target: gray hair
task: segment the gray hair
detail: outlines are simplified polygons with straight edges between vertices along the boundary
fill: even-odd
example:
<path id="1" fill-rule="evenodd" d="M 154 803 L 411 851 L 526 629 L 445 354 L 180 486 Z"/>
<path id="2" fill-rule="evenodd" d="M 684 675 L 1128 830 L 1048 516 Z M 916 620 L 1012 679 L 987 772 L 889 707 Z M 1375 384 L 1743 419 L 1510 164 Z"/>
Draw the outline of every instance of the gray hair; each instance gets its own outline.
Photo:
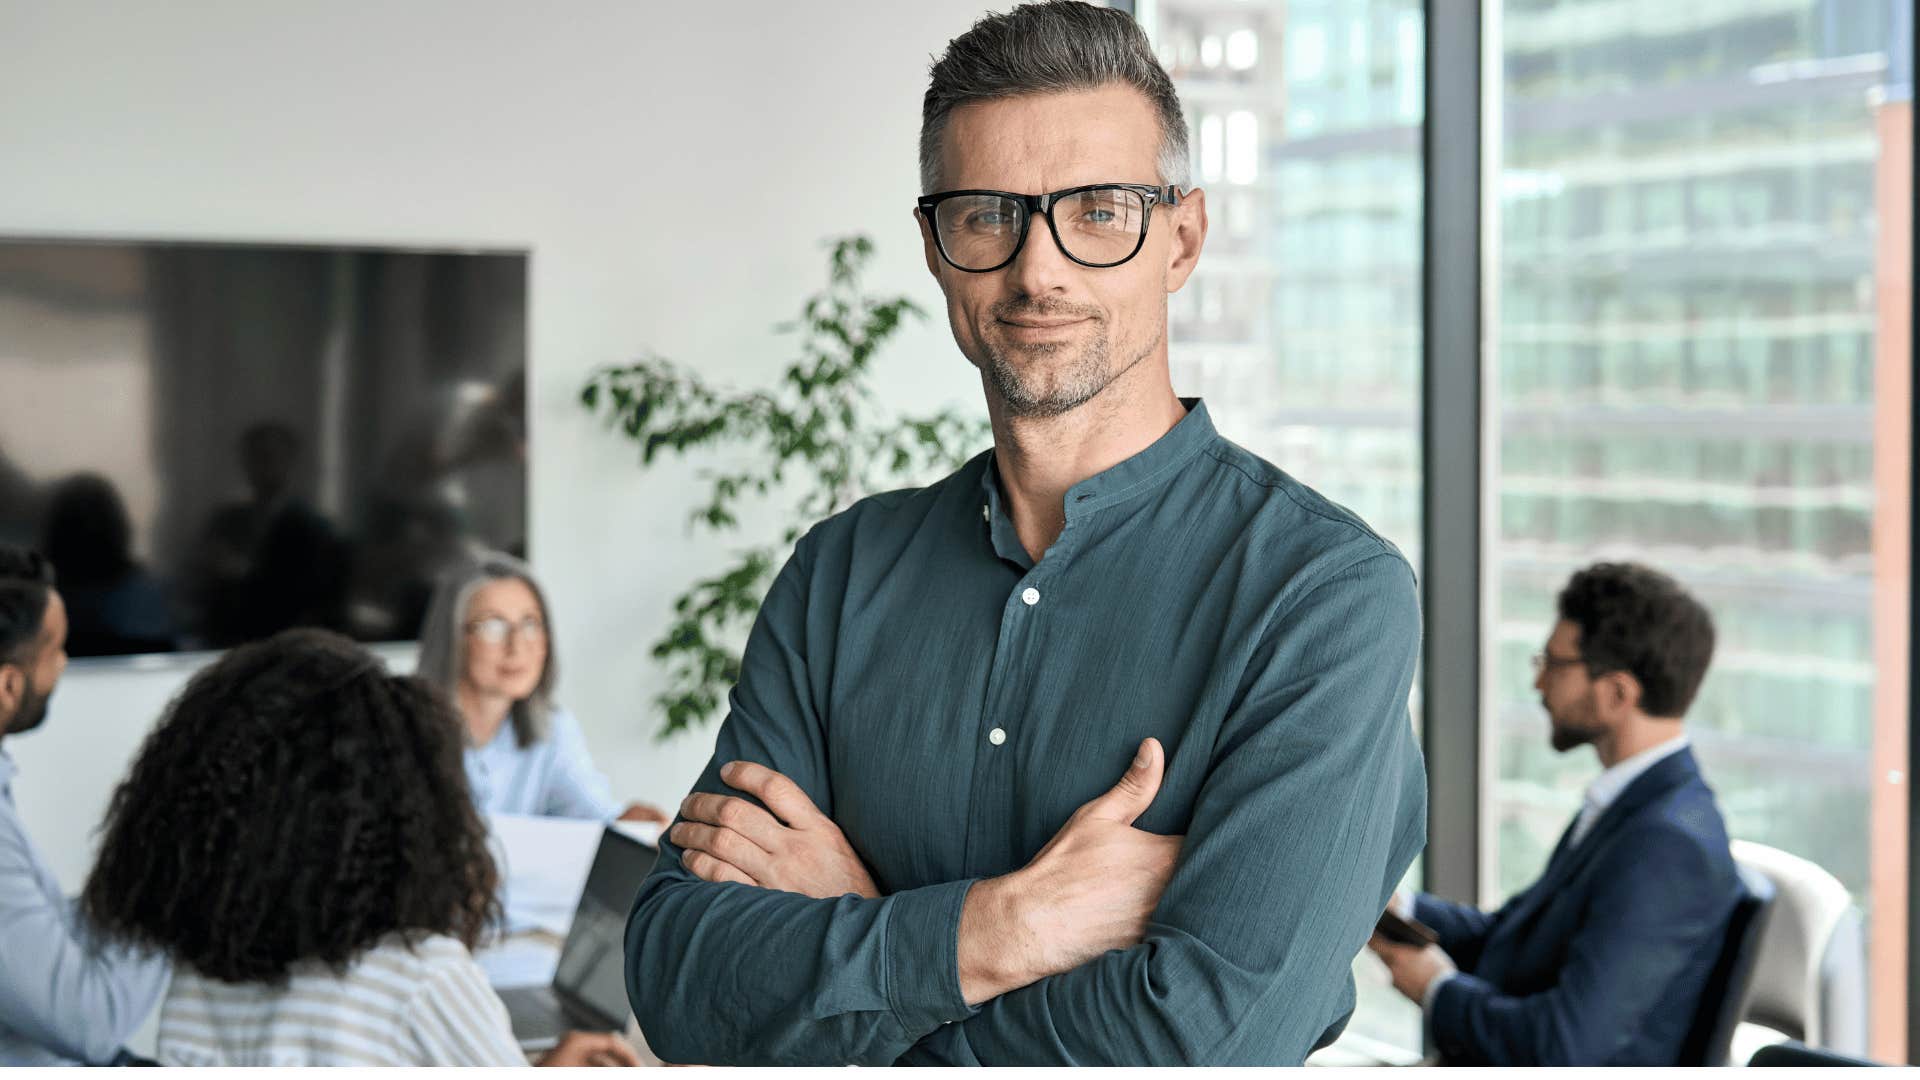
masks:
<path id="1" fill-rule="evenodd" d="M 531 696 L 512 704 L 510 715 L 518 746 L 525 747 L 539 743 L 549 735 L 553 688 L 557 679 L 557 657 L 546 597 L 527 564 L 504 553 L 485 552 L 443 574 L 436 586 L 421 632 L 416 674 L 446 692 L 457 703 L 457 687 L 465 672 L 468 610 L 474 593 L 490 582 L 511 579 L 522 581 L 533 592 L 546 632 L 547 655 L 541 676 Z"/>
<path id="2" fill-rule="evenodd" d="M 932 193 L 939 182 L 941 139 L 952 109 L 967 103 L 1033 94 L 1086 90 L 1121 82 L 1142 92 L 1158 114 L 1162 135 L 1157 161 L 1160 182 L 1186 190 L 1191 183 L 1188 128 L 1174 85 L 1136 21 L 1126 12 L 1071 0 L 1047 0 L 1019 6 L 1004 14 L 990 14 L 950 42 L 944 55 L 933 64 L 924 101 L 919 151 L 922 194 Z"/>

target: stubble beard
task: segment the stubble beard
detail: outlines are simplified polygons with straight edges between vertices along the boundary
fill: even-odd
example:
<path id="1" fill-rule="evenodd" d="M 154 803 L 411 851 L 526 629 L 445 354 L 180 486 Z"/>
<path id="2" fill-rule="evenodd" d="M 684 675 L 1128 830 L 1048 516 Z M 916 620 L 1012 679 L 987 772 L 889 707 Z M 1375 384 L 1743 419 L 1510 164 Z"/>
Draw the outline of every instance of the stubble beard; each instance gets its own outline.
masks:
<path id="1" fill-rule="evenodd" d="M 1064 415 L 1093 399 L 1153 351 L 1151 345 L 1116 369 L 1112 364 L 1112 346 L 1106 321 L 1095 312 L 1085 312 L 1093 327 L 1083 341 L 1010 346 L 983 335 L 984 370 L 1008 416 L 1019 418 L 1049 418 Z M 1080 309 L 1025 303 L 1004 305 L 994 310 L 996 320 L 1019 314 L 1083 313 Z"/>
<path id="2" fill-rule="evenodd" d="M 1031 378 L 1009 359 L 1005 350 L 989 345 L 987 374 L 1008 415 L 1023 418 L 1047 418 L 1066 414 L 1094 397 L 1111 381 L 1106 362 L 1106 343 L 1103 336 L 1085 344 L 1078 357 L 1066 370 L 1057 372 L 1043 386 L 1041 377 Z M 1021 350 L 1030 358 L 1048 359 L 1065 350 L 1062 346 L 1050 344 Z"/>
<path id="3" fill-rule="evenodd" d="M 4 724 L 0 724 L 0 735 L 18 735 L 34 730 L 44 722 L 51 693 L 39 694 L 29 680 L 13 717 Z"/>
<path id="4" fill-rule="evenodd" d="M 1551 745 L 1556 752 L 1563 753 L 1592 743 L 1602 732 L 1592 718 L 1592 710 L 1582 707 L 1567 710 L 1568 716 L 1559 716 L 1549 710 L 1551 725 Z"/>

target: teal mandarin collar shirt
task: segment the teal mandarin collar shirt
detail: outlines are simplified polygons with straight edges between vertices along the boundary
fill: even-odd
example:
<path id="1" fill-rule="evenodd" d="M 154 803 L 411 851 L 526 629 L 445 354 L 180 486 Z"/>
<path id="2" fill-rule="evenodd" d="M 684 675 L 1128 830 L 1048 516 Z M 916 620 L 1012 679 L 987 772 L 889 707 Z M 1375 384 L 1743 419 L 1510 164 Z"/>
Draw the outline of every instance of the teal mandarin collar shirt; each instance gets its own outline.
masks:
<path id="1" fill-rule="evenodd" d="M 931 487 L 869 497 L 808 532 L 770 590 L 751 635 L 714 755 L 694 789 L 730 794 L 717 769 L 730 759 L 756 760 L 788 775 L 841 827 L 885 895 L 825 900 L 692 877 L 669 843 L 637 899 L 627 932 L 629 996 L 652 1048 L 668 1061 L 692 1063 L 1167 1064 L 1295 1064 L 1342 1025 L 1354 1006 L 1350 965 L 1424 838 L 1425 779 L 1407 708 L 1420 634 L 1413 574 L 1402 556 L 1354 515 L 1218 435 L 1196 399 L 1185 418 L 1145 451 L 1069 489 L 1064 530 L 1038 563 L 1026 555 L 1007 512 L 990 451 Z M 1142 942 L 970 1009 L 959 993 L 956 948 L 961 905 L 972 882 L 1024 866 L 1080 805 L 1114 785 L 1147 735 L 1168 750 L 1165 784 L 1136 827 L 1185 836 L 1180 861 Z"/>

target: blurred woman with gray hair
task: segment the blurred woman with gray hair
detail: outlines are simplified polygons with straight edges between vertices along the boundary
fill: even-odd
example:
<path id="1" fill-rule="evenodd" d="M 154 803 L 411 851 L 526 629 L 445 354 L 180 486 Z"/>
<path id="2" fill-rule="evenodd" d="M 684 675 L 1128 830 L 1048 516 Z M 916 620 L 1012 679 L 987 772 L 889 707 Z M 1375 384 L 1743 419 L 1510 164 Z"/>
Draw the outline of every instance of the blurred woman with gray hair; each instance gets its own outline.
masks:
<path id="1" fill-rule="evenodd" d="M 465 768 L 479 812 L 603 820 L 668 821 L 667 814 L 646 803 L 630 803 L 624 809 L 611 797 L 605 777 L 594 768 L 577 720 L 553 701 L 557 665 L 546 599 L 527 564 L 502 553 L 487 553 L 446 573 L 437 585 L 421 634 L 418 674 L 445 691 L 466 724 Z"/>

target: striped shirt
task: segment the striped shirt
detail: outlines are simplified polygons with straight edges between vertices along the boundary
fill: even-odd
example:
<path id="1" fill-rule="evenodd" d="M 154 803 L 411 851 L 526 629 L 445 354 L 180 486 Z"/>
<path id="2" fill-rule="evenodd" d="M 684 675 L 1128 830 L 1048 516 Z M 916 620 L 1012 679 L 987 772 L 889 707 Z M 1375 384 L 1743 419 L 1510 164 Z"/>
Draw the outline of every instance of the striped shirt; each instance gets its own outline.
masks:
<path id="1" fill-rule="evenodd" d="M 285 985 L 224 983 L 185 968 L 177 972 L 161 1010 L 157 1055 L 162 1064 L 178 1066 L 506 1066 L 527 1064 L 511 1030 L 508 1013 L 465 946 L 451 937 L 436 935 L 418 941 L 410 951 L 398 936 L 390 937 L 338 975 L 318 961 L 296 964 Z"/>

